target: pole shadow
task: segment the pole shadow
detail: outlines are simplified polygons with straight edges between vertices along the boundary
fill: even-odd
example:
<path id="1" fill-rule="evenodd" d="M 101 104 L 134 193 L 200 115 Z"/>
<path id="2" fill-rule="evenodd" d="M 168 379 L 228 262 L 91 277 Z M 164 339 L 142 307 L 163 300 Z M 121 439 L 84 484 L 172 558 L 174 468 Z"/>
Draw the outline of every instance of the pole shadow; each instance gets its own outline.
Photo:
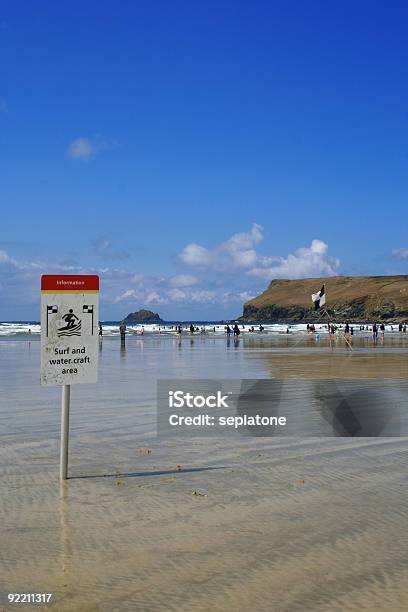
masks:
<path id="1" fill-rule="evenodd" d="M 88 475 L 69 476 L 67 480 L 84 479 L 111 478 L 128 478 L 141 477 L 158 476 L 188 473 L 194 473 L 199 472 L 210 471 L 222 469 L 227 469 L 227 466 L 221 466 L 217 467 L 208 467 L 180 469 L 166 470 L 162 470 L 146 472 L 138 472 L 120 473 L 110 474 Z"/>

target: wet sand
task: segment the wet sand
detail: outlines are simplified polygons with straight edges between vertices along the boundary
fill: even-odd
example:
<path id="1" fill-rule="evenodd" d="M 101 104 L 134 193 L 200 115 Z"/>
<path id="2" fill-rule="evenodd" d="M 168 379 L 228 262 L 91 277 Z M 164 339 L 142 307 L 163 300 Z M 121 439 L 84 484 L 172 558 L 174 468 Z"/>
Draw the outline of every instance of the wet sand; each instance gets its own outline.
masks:
<path id="1" fill-rule="evenodd" d="M 122 352 L 117 338 L 103 340 L 99 384 L 72 387 L 70 480 L 60 487 L 58 480 L 59 424 L 59 389 L 41 388 L 38 383 L 39 343 L 20 341 L 0 342 L 0 463 L 1 467 L 0 494 L 1 543 L 0 550 L 0 592 L 54 592 L 54 609 L 65 611 L 109 610 L 246 611 L 406 610 L 408 606 L 407 486 L 408 438 L 336 439 L 205 438 L 175 441 L 158 440 L 155 435 L 155 379 L 187 376 L 193 378 L 260 378 L 309 375 L 325 357 L 330 368 L 329 350 L 324 341 L 313 345 L 310 338 L 242 338 L 228 347 L 224 338 L 183 338 L 146 337 L 129 339 Z M 408 350 L 405 338 L 395 338 L 373 349 L 367 340 L 356 340 L 352 354 L 339 344 L 335 349 L 339 367 L 348 372 L 352 360 L 354 376 L 381 378 L 388 359 L 396 358 L 401 379 Z"/>

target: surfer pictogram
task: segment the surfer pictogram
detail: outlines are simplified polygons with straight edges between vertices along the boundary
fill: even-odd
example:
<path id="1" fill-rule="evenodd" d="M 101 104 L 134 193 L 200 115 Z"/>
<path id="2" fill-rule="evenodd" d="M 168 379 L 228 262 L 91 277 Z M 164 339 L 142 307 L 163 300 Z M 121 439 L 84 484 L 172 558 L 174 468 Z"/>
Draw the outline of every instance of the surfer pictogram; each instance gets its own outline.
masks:
<path id="1" fill-rule="evenodd" d="M 62 327 L 58 328 L 57 332 L 58 336 L 75 336 L 73 335 L 80 336 L 81 334 L 81 320 L 74 314 L 73 309 L 69 309 L 69 312 L 65 314 L 62 318 L 66 323 L 66 325 Z"/>

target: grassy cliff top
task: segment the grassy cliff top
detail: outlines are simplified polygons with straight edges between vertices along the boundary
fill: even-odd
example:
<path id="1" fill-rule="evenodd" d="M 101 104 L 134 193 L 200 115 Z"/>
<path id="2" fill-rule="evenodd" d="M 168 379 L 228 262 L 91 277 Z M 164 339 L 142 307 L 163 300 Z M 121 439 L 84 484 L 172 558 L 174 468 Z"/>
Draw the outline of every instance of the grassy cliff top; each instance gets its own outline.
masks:
<path id="1" fill-rule="evenodd" d="M 325 278 L 311 278 L 296 280 L 272 280 L 267 289 L 260 295 L 245 303 L 256 308 L 261 308 L 273 304 L 281 307 L 302 306 L 310 308 L 312 304 L 311 295 L 319 291 L 324 283 L 326 294 L 326 306 L 330 308 L 330 304 L 346 303 L 368 298 L 372 300 L 391 301 L 399 305 L 408 306 L 408 275 L 400 275 L 396 276 L 340 276 Z"/>

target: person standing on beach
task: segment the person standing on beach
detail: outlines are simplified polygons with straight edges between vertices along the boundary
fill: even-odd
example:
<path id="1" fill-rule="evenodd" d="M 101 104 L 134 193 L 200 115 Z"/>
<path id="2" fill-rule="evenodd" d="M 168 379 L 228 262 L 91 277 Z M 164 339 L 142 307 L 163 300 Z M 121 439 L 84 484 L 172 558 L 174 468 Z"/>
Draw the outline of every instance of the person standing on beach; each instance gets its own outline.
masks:
<path id="1" fill-rule="evenodd" d="M 119 328 L 121 338 L 121 342 L 124 343 L 125 341 L 126 329 L 126 325 L 124 321 L 122 321 Z"/>
<path id="2" fill-rule="evenodd" d="M 103 333 L 102 326 L 101 322 L 99 322 L 99 336 L 102 337 Z"/>
<path id="3" fill-rule="evenodd" d="M 374 342 L 378 341 L 377 340 L 378 334 L 378 328 L 376 323 L 374 323 L 372 327 L 372 334 Z"/>
<path id="4" fill-rule="evenodd" d="M 233 329 L 234 335 L 234 336 L 238 336 L 240 335 L 240 331 L 237 323 L 236 321 Z"/>
<path id="5" fill-rule="evenodd" d="M 194 334 L 195 328 L 192 322 L 190 325 L 190 333 L 193 334 Z"/>
<path id="6" fill-rule="evenodd" d="M 231 329 L 229 325 L 227 325 L 226 327 L 226 331 L 228 338 L 231 334 Z"/>

